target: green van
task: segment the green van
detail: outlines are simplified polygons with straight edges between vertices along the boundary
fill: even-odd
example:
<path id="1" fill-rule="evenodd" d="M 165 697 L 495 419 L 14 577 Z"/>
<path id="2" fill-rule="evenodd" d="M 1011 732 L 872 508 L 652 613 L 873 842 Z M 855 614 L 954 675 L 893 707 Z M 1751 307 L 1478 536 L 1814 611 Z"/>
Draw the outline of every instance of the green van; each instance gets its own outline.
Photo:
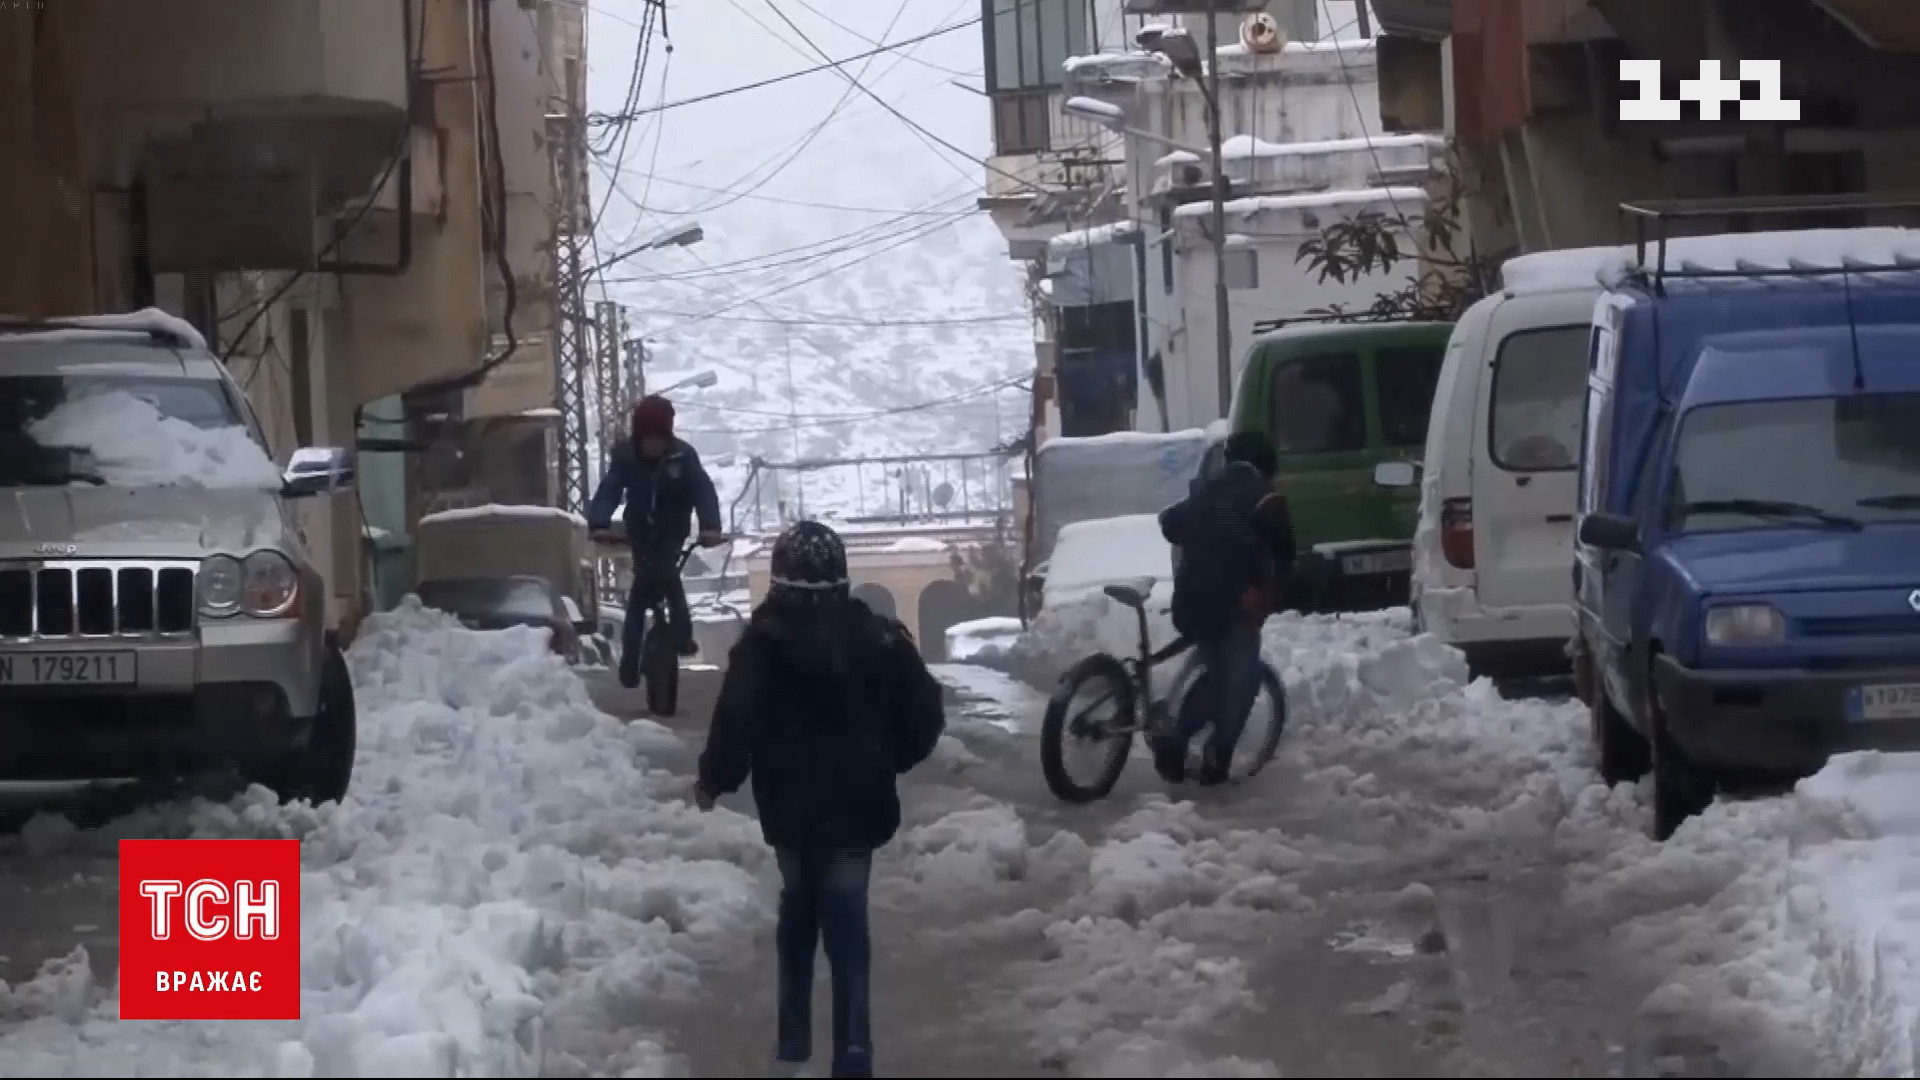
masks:
<path id="1" fill-rule="evenodd" d="M 1383 462 L 1417 460 L 1423 450 L 1433 396 L 1453 323 L 1348 319 L 1274 321 L 1257 325 L 1235 398 L 1232 429 L 1266 432 L 1279 452 L 1280 476 L 1275 487 L 1288 498 L 1302 555 L 1297 576 L 1301 587 L 1295 605 L 1314 612 L 1371 610 L 1408 603 L 1412 562 L 1411 541 L 1418 513 L 1417 487 L 1387 488 L 1374 484 L 1375 467 Z"/>

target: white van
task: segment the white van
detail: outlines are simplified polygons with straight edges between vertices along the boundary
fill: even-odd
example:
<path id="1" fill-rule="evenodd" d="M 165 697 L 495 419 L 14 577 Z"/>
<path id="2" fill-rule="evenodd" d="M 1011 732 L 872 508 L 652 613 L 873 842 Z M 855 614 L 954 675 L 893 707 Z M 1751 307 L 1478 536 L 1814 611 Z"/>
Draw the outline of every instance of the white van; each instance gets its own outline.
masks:
<path id="1" fill-rule="evenodd" d="M 1418 473 L 1398 463 L 1383 464 L 1377 479 L 1387 486 L 1420 482 L 1422 495 L 1414 543 L 1413 608 L 1423 627 L 1464 652 L 1474 673 L 1499 677 L 1550 674 L 1567 670 L 1576 486 L 1591 317 L 1601 290 L 1597 275 L 1622 249 L 1610 247 L 1540 253 L 1512 258 L 1501 271 L 1505 288 L 1471 306 L 1455 325 L 1439 375 L 1423 458 Z"/>

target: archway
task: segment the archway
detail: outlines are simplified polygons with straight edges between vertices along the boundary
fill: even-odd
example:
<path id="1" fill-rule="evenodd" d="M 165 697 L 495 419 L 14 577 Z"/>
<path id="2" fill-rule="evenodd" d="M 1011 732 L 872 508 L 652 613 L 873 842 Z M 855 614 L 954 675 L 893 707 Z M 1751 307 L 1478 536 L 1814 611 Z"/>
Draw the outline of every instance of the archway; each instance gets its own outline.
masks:
<path id="1" fill-rule="evenodd" d="M 864 602 L 878 614 L 891 618 L 898 618 L 897 602 L 892 592 L 885 586 L 875 582 L 865 582 L 857 585 L 851 590 L 851 596 Z"/>
<path id="2" fill-rule="evenodd" d="M 957 582 L 949 579 L 938 579 L 928 583 L 921 592 L 918 603 L 918 635 L 921 655 L 928 662 L 944 662 L 947 657 L 945 633 L 949 627 L 968 620 L 972 615 L 976 606 L 970 593 Z"/>

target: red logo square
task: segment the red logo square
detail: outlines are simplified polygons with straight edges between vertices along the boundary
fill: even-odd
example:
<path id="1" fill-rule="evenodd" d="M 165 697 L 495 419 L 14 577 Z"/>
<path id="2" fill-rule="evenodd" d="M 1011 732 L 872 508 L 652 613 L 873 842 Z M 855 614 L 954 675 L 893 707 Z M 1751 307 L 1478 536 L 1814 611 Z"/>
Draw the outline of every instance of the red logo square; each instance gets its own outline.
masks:
<path id="1" fill-rule="evenodd" d="M 119 846 L 119 1016 L 124 1020 L 289 1020 L 301 1017 L 300 858 L 298 840 L 121 840 Z"/>

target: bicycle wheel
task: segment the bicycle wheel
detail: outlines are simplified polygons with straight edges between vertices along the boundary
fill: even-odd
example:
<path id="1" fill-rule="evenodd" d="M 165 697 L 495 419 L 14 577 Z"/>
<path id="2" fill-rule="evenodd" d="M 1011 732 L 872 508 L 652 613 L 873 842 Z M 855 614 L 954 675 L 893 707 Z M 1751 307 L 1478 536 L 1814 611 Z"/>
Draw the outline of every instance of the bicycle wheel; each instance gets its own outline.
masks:
<path id="1" fill-rule="evenodd" d="M 679 656 L 670 635 L 656 620 L 656 627 L 650 627 L 643 643 L 642 669 L 647 707 L 650 714 L 656 717 L 672 717 L 676 714 L 679 673 Z"/>
<path id="2" fill-rule="evenodd" d="M 1046 708 L 1041 735 L 1041 764 L 1048 787 L 1062 801 L 1079 804 L 1099 800 L 1111 792 L 1126 765 L 1133 735 L 1138 727 L 1134 684 L 1124 665 L 1108 654 L 1094 654 L 1081 660 L 1063 676 Z M 1070 775 L 1066 761 L 1069 749 L 1081 750 L 1095 748 L 1098 767 L 1090 783 L 1082 783 Z"/>
<path id="3" fill-rule="evenodd" d="M 1235 779 L 1244 780 L 1256 775 L 1270 763 L 1277 753 L 1287 719 L 1287 699 L 1285 684 L 1271 665 L 1261 661 L 1261 698 L 1257 699 L 1248 718 L 1248 728 L 1242 734 L 1231 772 Z"/>

